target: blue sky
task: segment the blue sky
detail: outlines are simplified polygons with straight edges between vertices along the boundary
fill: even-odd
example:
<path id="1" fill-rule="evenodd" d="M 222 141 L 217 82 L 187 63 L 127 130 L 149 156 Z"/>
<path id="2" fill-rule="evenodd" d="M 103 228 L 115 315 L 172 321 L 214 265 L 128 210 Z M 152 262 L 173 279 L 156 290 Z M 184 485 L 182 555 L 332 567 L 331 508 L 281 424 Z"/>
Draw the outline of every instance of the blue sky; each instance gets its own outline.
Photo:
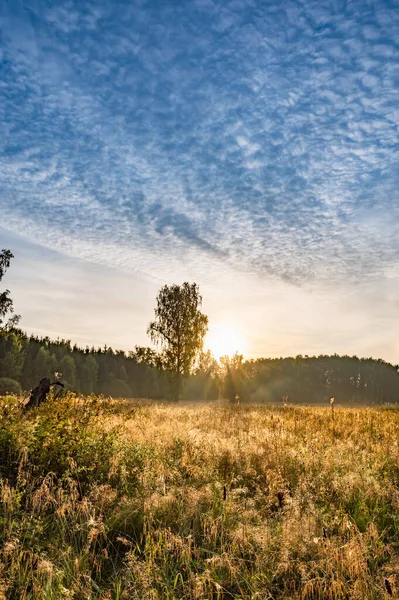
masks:
<path id="1" fill-rule="evenodd" d="M 399 7 L 396 1 L 271 1 L 91 1 L 11 0 L 0 3 L 0 246 L 10 247 L 17 256 L 6 280 L 26 329 L 70 337 L 82 343 L 106 343 L 127 348 L 146 342 L 145 329 L 151 316 L 157 289 L 165 282 L 198 281 L 211 322 L 239 324 L 245 335 L 247 355 L 340 352 L 379 356 L 399 362 L 399 329 L 396 316 L 399 294 Z"/>

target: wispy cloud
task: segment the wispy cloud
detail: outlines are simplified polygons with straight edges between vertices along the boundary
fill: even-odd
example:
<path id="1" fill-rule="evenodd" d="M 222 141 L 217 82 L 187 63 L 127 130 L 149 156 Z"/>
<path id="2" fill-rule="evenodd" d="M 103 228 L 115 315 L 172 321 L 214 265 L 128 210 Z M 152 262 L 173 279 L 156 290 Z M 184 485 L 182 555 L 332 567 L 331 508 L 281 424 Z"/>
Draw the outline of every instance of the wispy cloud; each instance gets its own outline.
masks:
<path id="1" fill-rule="evenodd" d="M 183 4 L 148 2 L 94 2 L 29 0 L 23 4 L 3 2 L 0 12 L 1 55 L 0 152 L 1 185 L 0 206 L 3 227 L 66 253 L 162 279 L 188 273 L 205 280 L 236 269 L 264 278 L 273 278 L 306 286 L 351 283 L 359 285 L 366 280 L 398 277 L 399 231 L 398 165 L 399 135 L 399 13 L 394 3 L 386 1 L 305 1 L 262 2 L 197 0 Z"/>

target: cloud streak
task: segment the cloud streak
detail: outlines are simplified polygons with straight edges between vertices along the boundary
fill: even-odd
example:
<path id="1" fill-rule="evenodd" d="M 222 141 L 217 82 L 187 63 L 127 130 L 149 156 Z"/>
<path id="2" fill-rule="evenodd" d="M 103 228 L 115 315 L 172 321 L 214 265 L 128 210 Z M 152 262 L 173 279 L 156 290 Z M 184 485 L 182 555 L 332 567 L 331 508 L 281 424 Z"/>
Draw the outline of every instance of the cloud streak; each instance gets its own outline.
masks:
<path id="1" fill-rule="evenodd" d="M 397 276 L 399 220 L 398 184 L 399 80 L 399 16 L 393 2 L 315 2 L 197 1 L 184 4 L 137 1 L 132 3 L 29 0 L 24 5 L 3 3 L 0 19 L 1 46 L 0 163 L 2 190 L 0 208 L 4 227 L 72 255 L 133 270 L 161 279 L 188 271 L 204 278 L 234 269 L 301 285 L 334 284 L 349 280 L 355 284 L 374 277 Z"/>

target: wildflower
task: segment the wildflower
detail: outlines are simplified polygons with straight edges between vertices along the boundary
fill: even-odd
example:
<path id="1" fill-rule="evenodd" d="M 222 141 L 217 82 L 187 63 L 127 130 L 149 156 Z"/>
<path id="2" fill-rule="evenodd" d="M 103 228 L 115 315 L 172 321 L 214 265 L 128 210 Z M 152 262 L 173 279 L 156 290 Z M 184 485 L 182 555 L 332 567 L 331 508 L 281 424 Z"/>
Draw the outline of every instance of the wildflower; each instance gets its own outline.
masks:
<path id="1" fill-rule="evenodd" d="M 52 575 L 54 572 L 54 565 L 48 560 L 40 560 L 37 564 L 37 571 L 44 574 L 48 575 Z"/>

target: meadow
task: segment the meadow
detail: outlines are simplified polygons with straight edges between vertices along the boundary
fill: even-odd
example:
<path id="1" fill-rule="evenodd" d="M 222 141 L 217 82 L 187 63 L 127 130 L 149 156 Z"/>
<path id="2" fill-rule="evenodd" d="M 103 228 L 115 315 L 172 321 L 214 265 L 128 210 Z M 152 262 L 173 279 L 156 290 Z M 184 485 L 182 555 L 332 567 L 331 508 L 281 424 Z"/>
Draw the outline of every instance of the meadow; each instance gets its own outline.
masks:
<path id="1" fill-rule="evenodd" d="M 0 598 L 29 600 L 232 599 L 329 599 L 334 600 L 399 598 L 399 410 L 394 408 L 335 408 L 333 420 L 330 407 L 186 405 L 125 401 L 68 395 L 24 414 L 18 397 L 0 398 Z"/>

